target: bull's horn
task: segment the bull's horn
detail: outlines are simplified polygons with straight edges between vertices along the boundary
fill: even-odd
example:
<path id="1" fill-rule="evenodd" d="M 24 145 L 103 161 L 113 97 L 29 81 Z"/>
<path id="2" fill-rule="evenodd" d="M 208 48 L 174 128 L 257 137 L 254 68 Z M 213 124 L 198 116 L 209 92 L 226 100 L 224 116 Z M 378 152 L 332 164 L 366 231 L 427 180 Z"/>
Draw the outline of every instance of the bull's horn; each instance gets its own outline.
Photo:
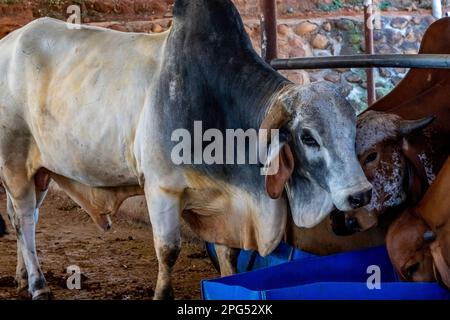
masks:
<path id="1" fill-rule="evenodd" d="M 261 124 L 260 129 L 266 129 L 269 135 L 269 143 L 271 139 L 271 129 L 279 129 L 287 123 L 291 118 L 291 114 L 284 106 L 282 101 L 280 101 L 282 96 L 285 92 L 289 90 L 290 86 L 286 86 L 286 87 L 276 94 L 276 96 L 272 101 L 265 118 Z"/>
<path id="2" fill-rule="evenodd" d="M 435 116 L 429 116 L 424 118 L 416 120 L 404 120 L 400 121 L 399 126 L 399 131 L 402 137 L 403 136 L 407 136 L 417 131 L 421 130 L 425 128 L 433 122 L 435 118 Z"/>
<path id="3" fill-rule="evenodd" d="M 434 232 L 431 230 L 427 230 L 425 233 L 424 231 L 423 238 L 426 243 L 430 243 L 436 240 L 436 236 L 435 232 Z"/>

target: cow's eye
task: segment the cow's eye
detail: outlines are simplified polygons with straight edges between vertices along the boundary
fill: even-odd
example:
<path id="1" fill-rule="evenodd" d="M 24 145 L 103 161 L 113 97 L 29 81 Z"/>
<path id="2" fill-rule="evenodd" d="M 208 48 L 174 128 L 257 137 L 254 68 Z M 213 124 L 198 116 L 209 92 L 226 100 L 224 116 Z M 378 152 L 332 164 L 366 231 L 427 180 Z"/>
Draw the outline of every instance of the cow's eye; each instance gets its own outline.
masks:
<path id="1" fill-rule="evenodd" d="M 378 153 L 377 152 L 373 152 L 369 154 L 366 158 L 364 162 L 364 165 L 366 165 L 376 160 L 378 156 Z"/>
<path id="2" fill-rule="evenodd" d="M 303 143 L 304 144 L 310 147 L 314 147 L 319 148 L 319 145 L 315 139 L 308 133 L 304 133 L 301 135 L 301 139 Z"/>
<path id="3" fill-rule="evenodd" d="M 412 279 L 415 273 L 419 270 L 420 264 L 419 262 L 418 262 L 406 268 L 406 275 L 408 279 Z"/>

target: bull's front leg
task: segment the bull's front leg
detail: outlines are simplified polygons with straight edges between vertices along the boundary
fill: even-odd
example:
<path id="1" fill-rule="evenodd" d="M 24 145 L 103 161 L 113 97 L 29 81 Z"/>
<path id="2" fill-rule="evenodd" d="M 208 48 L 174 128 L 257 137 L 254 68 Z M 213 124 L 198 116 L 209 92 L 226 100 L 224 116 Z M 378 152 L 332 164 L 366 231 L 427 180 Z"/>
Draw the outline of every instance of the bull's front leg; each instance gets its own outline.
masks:
<path id="1" fill-rule="evenodd" d="M 16 275 L 15 279 L 18 287 L 17 288 L 18 296 L 21 298 L 28 298 L 29 295 L 28 290 L 28 276 L 23 257 L 22 252 L 21 243 L 18 237 L 17 239 L 17 258 Z M 10 197 L 8 195 L 7 200 L 7 212 L 11 223 L 17 231 L 16 220 L 16 214 Z"/>
<path id="2" fill-rule="evenodd" d="M 37 205 L 34 185 L 29 185 L 23 196 L 17 197 L 8 194 L 8 213 L 15 229 L 18 242 L 17 251 L 17 259 L 16 279 L 18 284 L 19 296 L 25 297 L 27 288 L 33 299 L 50 299 L 50 292 L 39 264 L 36 250 L 35 235 L 35 230 L 39 212 Z"/>
<path id="3" fill-rule="evenodd" d="M 154 243 L 159 265 L 157 281 L 154 298 L 155 300 L 168 299 L 173 299 L 174 295 L 172 285 L 172 271 L 179 254 L 181 246 L 180 231 L 180 216 L 181 194 L 164 192 L 161 188 L 152 186 L 146 186 L 145 191 L 153 233 Z"/>

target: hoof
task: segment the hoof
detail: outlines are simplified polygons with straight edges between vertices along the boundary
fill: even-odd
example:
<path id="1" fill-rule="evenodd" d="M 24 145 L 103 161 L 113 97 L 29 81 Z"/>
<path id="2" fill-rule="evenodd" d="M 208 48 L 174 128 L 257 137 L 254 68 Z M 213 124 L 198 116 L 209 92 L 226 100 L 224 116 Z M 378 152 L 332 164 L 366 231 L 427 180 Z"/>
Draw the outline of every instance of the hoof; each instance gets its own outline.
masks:
<path id="1" fill-rule="evenodd" d="M 0 215 L 0 237 L 1 237 L 8 234 L 6 227 L 6 225 L 2 217 Z"/>
<path id="2" fill-rule="evenodd" d="M 38 290 L 34 295 L 32 300 L 52 300 L 53 296 L 49 290 Z"/>
<path id="3" fill-rule="evenodd" d="M 24 287 L 22 287 L 17 289 L 17 298 L 20 300 L 29 300 L 31 299 L 31 295 L 28 291 L 28 286 Z"/>
<path id="4" fill-rule="evenodd" d="M 161 292 L 156 292 L 154 296 L 153 300 L 174 300 L 174 296 L 173 289 L 171 288 L 169 289 L 161 290 Z"/>

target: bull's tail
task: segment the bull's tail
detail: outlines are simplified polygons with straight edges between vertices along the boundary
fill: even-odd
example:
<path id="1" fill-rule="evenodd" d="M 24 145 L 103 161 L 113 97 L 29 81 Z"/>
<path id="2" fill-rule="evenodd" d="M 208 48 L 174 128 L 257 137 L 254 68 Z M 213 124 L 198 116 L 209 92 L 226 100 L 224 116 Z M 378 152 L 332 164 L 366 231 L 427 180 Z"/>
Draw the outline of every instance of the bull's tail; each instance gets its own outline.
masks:
<path id="1" fill-rule="evenodd" d="M 6 224 L 4 220 L 0 214 L 0 237 L 1 237 L 7 234 Z"/>

